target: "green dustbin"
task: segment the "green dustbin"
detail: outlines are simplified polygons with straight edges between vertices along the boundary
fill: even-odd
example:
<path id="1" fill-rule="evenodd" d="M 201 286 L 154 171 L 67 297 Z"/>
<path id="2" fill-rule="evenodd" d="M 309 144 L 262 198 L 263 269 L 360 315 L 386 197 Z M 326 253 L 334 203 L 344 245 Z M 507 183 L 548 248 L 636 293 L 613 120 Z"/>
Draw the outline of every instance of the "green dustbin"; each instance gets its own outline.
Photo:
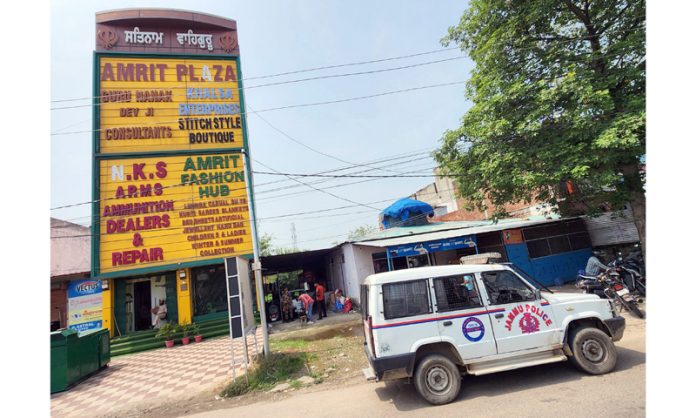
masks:
<path id="1" fill-rule="evenodd" d="M 109 333 L 108 329 L 104 329 L 86 333 L 79 337 L 76 331 L 68 329 L 51 333 L 51 393 L 63 391 L 73 384 L 106 366 L 110 360 L 110 354 Z"/>

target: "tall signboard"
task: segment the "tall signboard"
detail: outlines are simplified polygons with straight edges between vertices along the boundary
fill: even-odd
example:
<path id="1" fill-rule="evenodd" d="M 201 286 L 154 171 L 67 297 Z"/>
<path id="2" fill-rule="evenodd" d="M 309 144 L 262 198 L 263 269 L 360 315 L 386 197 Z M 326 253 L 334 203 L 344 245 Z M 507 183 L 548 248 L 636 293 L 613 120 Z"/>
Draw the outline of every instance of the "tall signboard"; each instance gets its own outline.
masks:
<path id="1" fill-rule="evenodd" d="M 93 227 L 92 277 L 107 278 L 219 263 L 226 258 L 253 254 L 248 154 L 246 126 L 236 27 L 235 21 L 205 14 L 161 9 L 140 9 L 98 13 L 94 62 Z"/>
<path id="2" fill-rule="evenodd" d="M 68 299 L 68 328 L 76 330 L 80 334 L 88 331 L 102 329 L 102 286 L 101 281 L 97 280 L 88 279 L 86 280 L 77 280 L 69 282 L 67 291 Z"/>

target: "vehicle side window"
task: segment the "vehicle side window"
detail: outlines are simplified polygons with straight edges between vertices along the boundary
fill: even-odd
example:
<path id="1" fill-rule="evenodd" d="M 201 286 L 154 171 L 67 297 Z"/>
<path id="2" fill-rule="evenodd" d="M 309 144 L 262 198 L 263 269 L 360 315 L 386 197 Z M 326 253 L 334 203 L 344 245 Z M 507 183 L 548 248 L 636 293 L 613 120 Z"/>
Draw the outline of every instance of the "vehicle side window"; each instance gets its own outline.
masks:
<path id="1" fill-rule="evenodd" d="M 360 299 L 362 310 L 363 315 L 363 319 L 367 319 L 370 314 L 369 311 L 369 289 L 368 285 L 363 284 L 360 288 L 361 294 L 361 299 Z"/>
<path id="2" fill-rule="evenodd" d="M 486 272 L 481 273 L 482 278 L 491 303 L 493 305 L 503 304 L 535 300 L 534 292 L 512 272 L 507 270 Z"/>
<path id="3" fill-rule="evenodd" d="M 427 280 L 417 280 L 415 281 L 388 284 L 382 285 L 383 293 L 384 315 L 386 319 L 391 319 L 426 314 L 432 312 L 430 304 Z"/>
<path id="4" fill-rule="evenodd" d="M 465 309 L 469 308 L 482 306 L 473 275 L 462 275 L 458 276 L 441 277 L 433 279 L 435 290 L 438 311 L 441 312 Z"/>

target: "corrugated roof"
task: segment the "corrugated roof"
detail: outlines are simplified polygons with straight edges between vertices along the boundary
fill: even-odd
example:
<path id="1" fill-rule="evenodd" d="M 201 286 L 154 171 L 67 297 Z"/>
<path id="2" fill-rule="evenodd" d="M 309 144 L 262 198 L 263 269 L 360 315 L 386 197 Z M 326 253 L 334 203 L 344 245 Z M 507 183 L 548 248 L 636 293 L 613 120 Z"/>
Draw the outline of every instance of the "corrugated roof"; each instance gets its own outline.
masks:
<path id="1" fill-rule="evenodd" d="M 495 223 L 492 221 L 460 222 L 446 222 L 442 223 L 416 227 L 407 227 L 393 228 L 382 232 L 390 232 L 390 236 L 386 236 L 375 239 L 372 235 L 368 238 L 353 243 L 357 245 L 380 247 L 384 247 L 430 241 L 483 233 L 497 231 L 505 229 L 515 229 L 544 223 L 555 222 L 561 220 L 559 216 L 555 216 L 550 219 L 544 218 L 506 219 L 502 219 Z"/>

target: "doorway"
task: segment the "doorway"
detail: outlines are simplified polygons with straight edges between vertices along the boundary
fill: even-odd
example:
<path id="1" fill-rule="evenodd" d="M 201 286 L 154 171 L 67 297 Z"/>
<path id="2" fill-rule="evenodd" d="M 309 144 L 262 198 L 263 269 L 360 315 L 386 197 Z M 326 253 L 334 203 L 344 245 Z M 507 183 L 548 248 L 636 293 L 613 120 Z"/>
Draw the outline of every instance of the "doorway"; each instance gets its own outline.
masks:
<path id="1" fill-rule="evenodd" d="M 134 316 L 135 328 L 136 331 L 150 329 L 152 324 L 151 319 L 151 282 L 148 280 L 133 283 Z"/>

